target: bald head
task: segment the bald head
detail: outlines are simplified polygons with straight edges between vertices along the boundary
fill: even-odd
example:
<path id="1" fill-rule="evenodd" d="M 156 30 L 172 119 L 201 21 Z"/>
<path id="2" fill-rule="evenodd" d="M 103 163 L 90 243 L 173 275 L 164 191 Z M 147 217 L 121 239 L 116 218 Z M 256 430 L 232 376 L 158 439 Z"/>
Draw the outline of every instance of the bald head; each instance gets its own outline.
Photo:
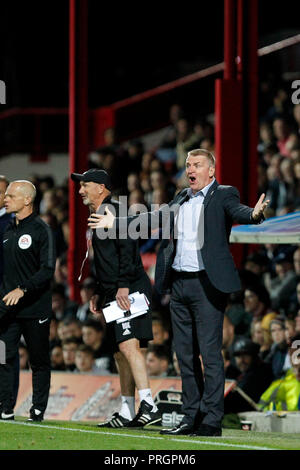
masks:
<path id="1" fill-rule="evenodd" d="M 16 189 L 15 190 L 20 192 L 24 197 L 31 198 L 31 202 L 33 203 L 35 199 L 36 195 L 36 189 L 34 185 L 29 181 L 25 180 L 15 180 L 9 185 Z"/>
<path id="2" fill-rule="evenodd" d="M 19 219 L 24 217 L 30 214 L 33 210 L 33 206 L 34 200 L 36 196 L 36 189 L 34 185 L 29 181 L 25 180 L 16 180 L 9 184 L 5 194 L 4 203 L 7 213 L 15 213 Z"/>

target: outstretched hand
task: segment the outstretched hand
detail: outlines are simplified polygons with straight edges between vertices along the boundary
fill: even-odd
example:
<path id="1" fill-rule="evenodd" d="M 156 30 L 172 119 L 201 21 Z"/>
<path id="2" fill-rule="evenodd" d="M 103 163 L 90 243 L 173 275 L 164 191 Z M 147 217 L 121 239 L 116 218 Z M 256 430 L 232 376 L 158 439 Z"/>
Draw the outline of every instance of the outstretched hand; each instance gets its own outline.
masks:
<path id="1" fill-rule="evenodd" d="M 88 219 L 88 226 L 93 229 L 102 228 L 112 228 L 114 223 L 115 217 L 112 213 L 108 208 L 106 205 L 105 210 L 106 215 L 102 215 L 95 213 L 91 214 L 89 218 Z"/>
<path id="2" fill-rule="evenodd" d="M 268 205 L 270 201 L 271 200 L 265 200 L 264 202 L 265 194 L 263 193 L 256 204 L 252 213 L 252 219 L 255 220 L 255 221 L 260 219 L 265 209 Z"/>

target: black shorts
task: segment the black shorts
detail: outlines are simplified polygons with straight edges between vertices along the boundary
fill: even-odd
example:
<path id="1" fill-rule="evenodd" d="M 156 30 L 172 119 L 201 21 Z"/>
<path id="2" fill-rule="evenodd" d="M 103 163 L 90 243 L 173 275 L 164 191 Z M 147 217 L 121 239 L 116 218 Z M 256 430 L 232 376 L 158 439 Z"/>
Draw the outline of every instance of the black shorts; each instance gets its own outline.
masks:
<path id="1" fill-rule="evenodd" d="M 148 312 L 145 314 L 128 321 L 127 320 L 121 323 L 113 322 L 107 324 L 107 333 L 109 340 L 113 340 L 111 341 L 112 353 L 119 351 L 119 344 L 130 339 L 135 338 L 139 340 L 141 348 L 146 348 L 149 340 L 153 339 L 152 328 L 152 314 Z"/>
<path id="2" fill-rule="evenodd" d="M 114 353 L 119 351 L 119 343 L 135 338 L 139 340 L 141 348 L 146 348 L 148 344 L 148 341 L 153 339 L 151 306 L 152 288 L 150 280 L 145 272 L 144 276 L 135 283 L 130 286 L 130 293 L 138 291 L 146 295 L 150 303 L 148 312 L 145 314 L 128 321 L 127 320 L 119 324 L 115 321 L 107 324 L 106 335 L 111 348 L 111 352 Z M 106 296 L 110 301 L 115 300 L 115 297 L 117 290 L 114 290 L 113 295 L 110 291 Z"/>

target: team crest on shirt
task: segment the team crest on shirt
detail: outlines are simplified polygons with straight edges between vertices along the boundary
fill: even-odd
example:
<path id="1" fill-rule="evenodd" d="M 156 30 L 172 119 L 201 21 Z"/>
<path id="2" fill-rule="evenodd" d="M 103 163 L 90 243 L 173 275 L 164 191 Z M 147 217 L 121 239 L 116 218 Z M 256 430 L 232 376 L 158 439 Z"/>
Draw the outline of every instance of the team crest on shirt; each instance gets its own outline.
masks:
<path id="1" fill-rule="evenodd" d="M 27 249 L 31 246 L 32 242 L 32 238 L 29 234 L 25 234 L 21 236 L 18 241 L 18 246 L 22 249 Z"/>

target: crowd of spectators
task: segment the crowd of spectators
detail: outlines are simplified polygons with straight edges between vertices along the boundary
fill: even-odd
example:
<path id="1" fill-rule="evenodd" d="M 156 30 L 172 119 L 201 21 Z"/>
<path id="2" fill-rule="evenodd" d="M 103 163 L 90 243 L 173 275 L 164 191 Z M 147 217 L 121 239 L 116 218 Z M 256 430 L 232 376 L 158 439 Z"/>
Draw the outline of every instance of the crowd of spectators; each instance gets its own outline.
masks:
<path id="1" fill-rule="evenodd" d="M 264 392 L 275 380 L 284 380 L 287 374 L 293 374 L 297 384 L 300 378 L 295 369 L 295 361 L 291 360 L 290 348 L 300 333 L 300 245 L 267 244 L 254 247 L 244 260 L 240 269 L 243 290 L 229 297 L 224 323 L 223 355 L 227 379 L 235 379 L 248 396 L 257 403 Z M 159 145 L 145 149 L 141 139 L 119 144 L 114 128 L 105 132 L 105 145 L 90 155 L 89 168 L 103 168 L 111 174 L 113 185 L 113 196 L 128 195 L 128 207 L 139 210 L 140 204 L 150 209 L 153 204 L 158 205 L 169 202 L 178 191 L 187 186 L 184 169 L 186 155 L 189 150 L 201 147 L 214 152 L 214 119 L 197 117 L 192 123 L 181 105 L 175 104 L 170 107 L 170 124 L 165 130 Z M 80 286 L 81 303 L 69 300 L 67 253 L 69 238 L 68 209 L 68 181 L 58 188 L 51 177 L 43 178 L 31 177 L 38 190 L 37 208 L 42 218 L 54 229 L 58 255 L 53 288 L 53 319 L 51 325 L 51 360 L 53 370 L 63 370 L 75 373 L 106 374 L 116 373 L 114 361 L 108 352 L 105 325 L 94 320 L 89 310 L 89 301 L 96 288 L 92 268 L 90 275 Z M 278 216 L 300 210 L 300 105 L 292 105 L 289 94 L 282 85 L 274 91 L 265 86 L 261 99 L 260 130 L 258 148 L 258 195 L 264 192 L 270 200 L 265 217 Z M 154 302 L 153 327 L 154 339 L 147 352 L 147 366 L 150 375 L 162 377 L 181 374 L 172 347 L 172 336 L 167 295 L 160 298 L 154 290 Z M 236 393 L 231 393 L 225 401 L 227 412 L 241 411 L 254 408 L 249 402 Z M 140 247 L 143 261 L 150 254 L 154 260 L 159 246 L 159 238 L 154 236 L 152 240 L 141 240 Z M 23 343 L 20 347 L 23 369 L 30 367 L 26 353 L 26 347 Z M 148 272 L 153 280 L 153 262 Z"/>

